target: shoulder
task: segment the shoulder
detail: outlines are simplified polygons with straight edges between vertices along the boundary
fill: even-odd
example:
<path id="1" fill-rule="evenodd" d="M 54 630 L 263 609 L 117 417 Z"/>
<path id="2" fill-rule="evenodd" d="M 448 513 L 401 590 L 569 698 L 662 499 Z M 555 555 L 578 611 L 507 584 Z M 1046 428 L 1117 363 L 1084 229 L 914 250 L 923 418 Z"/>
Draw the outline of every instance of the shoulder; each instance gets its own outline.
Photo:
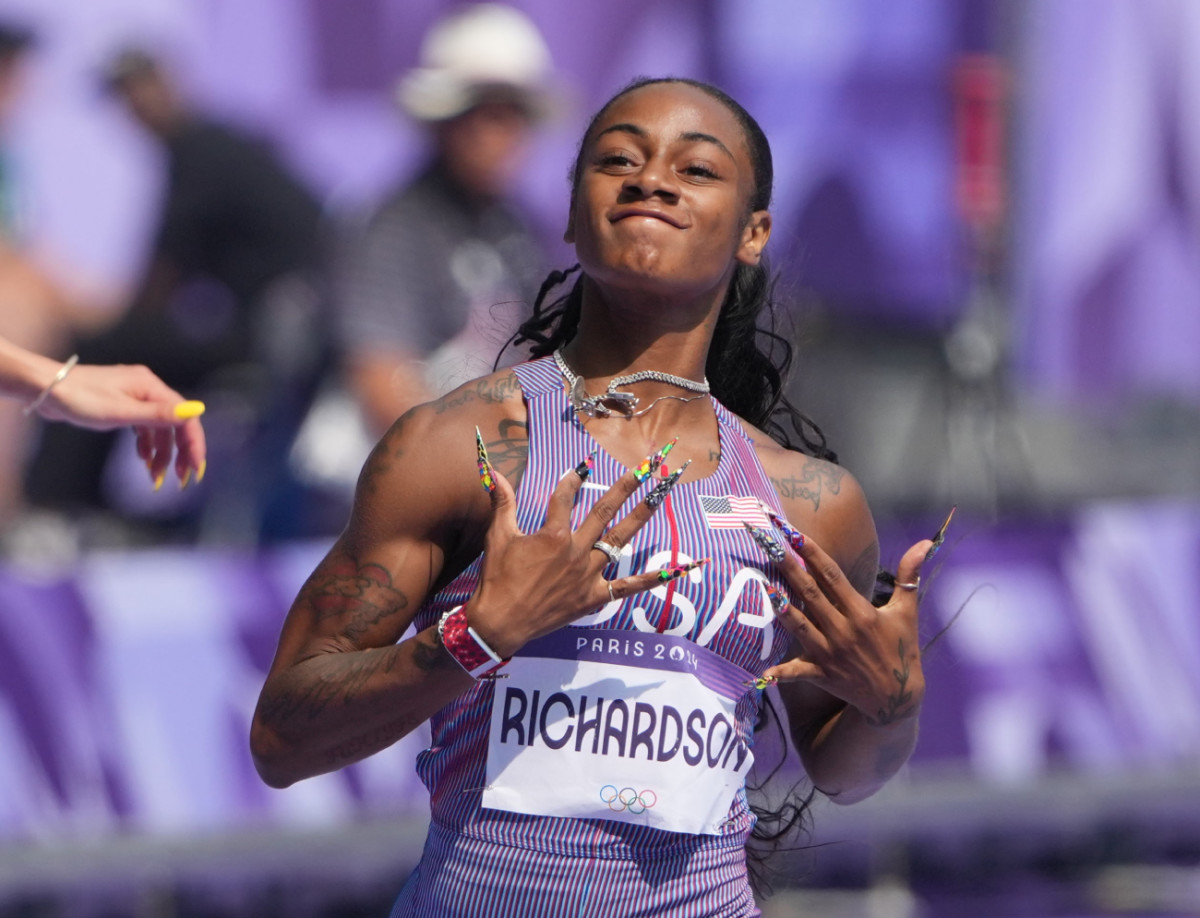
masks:
<path id="1" fill-rule="evenodd" d="M 754 443 L 756 454 L 780 499 L 787 518 L 835 559 L 860 590 L 869 590 L 873 584 L 878 562 L 878 541 L 874 522 L 865 493 L 856 478 L 843 466 L 784 447 L 764 432 L 742 422 Z"/>

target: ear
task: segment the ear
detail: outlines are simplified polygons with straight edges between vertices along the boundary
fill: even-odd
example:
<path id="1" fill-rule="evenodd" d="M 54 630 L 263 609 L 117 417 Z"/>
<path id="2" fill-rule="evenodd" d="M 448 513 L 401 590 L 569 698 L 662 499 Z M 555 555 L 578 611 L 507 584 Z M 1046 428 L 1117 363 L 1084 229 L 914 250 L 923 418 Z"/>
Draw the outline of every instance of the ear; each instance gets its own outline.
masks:
<path id="1" fill-rule="evenodd" d="M 757 265 L 761 260 L 763 251 L 770 237 L 772 222 L 770 213 L 766 210 L 754 211 L 742 231 L 740 243 L 735 256 L 739 262 L 749 265 Z"/>

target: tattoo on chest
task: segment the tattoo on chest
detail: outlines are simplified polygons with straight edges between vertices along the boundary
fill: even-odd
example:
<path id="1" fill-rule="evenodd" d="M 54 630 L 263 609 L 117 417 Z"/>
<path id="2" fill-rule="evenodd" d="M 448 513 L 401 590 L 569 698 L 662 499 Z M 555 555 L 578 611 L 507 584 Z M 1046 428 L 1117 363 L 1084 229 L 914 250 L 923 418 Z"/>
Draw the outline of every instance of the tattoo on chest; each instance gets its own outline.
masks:
<path id="1" fill-rule="evenodd" d="M 509 481 L 514 487 L 518 484 L 527 464 L 529 447 L 528 440 L 528 423 L 509 419 L 500 421 L 498 439 L 492 440 L 486 444 L 489 460 Z"/>
<path id="2" fill-rule="evenodd" d="M 827 492 L 833 494 L 839 493 L 844 475 L 844 470 L 835 465 L 810 459 L 798 475 L 781 478 L 771 478 L 772 482 L 780 496 L 786 500 L 800 500 L 810 502 L 814 510 L 819 509 L 822 497 Z"/>

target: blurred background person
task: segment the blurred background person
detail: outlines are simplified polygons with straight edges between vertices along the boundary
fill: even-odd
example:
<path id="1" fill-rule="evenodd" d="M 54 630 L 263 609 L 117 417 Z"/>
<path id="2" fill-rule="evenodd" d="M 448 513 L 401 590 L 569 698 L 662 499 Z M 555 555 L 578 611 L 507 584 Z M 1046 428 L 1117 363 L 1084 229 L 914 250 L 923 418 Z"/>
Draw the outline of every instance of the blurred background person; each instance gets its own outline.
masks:
<path id="1" fill-rule="evenodd" d="M 396 98 L 403 111 L 426 130 L 429 155 L 415 176 L 406 177 L 368 216 L 346 230 L 339 276 L 338 320 L 349 386 L 362 411 L 371 442 L 406 410 L 491 370 L 501 346 L 527 314 L 544 273 L 545 253 L 530 221 L 513 200 L 515 172 L 534 130 L 556 109 L 551 55 L 538 29 L 523 13 L 500 4 L 484 3 L 458 10 L 434 25 L 421 44 L 419 65 L 397 81 Z"/>
<path id="2" fill-rule="evenodd" d="M 321 204 L 264 142 L 194 110 L 163 62 L 144 49 L 134 48 L 119 52 L 104 68 L 103 84 L 165 151 L 167 177 L 156 233 L 138 291 L 109 328 L 77 342 L 84 362 L 146 364 L 172 388 L 201 394 L 212 406 L 212 443 L 215 454 L 236 452 L 250 461 L 231 462 L 202 514 L 195 501 L 179 507 L 175 518 L 155 520 L 159 527 L 190 537 L 206 527 L 217 538 L 256 541 L 270 526 L 271 506 L 285 506 L 287 449 L 326 362 L 322 292 L 325 254 Z M 33 504 L 61 510 L 86 509 L 136 515 L 136 505 L 122 503 L 121 475 L 104 473 L 112 438 L 60 427 L 48 429 L 27 478 L 27 492 Z"/>

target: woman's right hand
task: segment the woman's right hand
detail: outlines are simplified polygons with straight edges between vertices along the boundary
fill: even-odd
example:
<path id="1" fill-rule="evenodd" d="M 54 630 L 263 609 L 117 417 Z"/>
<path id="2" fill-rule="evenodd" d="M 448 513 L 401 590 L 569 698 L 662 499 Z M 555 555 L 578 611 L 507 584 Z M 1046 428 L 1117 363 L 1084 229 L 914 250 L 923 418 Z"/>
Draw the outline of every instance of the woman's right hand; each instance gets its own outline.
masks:
<path id="1" fill-rule="evenodd" d="M 489 465 L 495 486 L 492 493 L 493 518 L 486 537 L 479 587 L 463 607 L 474 629 L 496 652 L 506 659 L 532 639 L 551 632 L 606 603 L 644 591 L 664 582 L 664 571 L 645 572 L 609 581 L 602 575 L 611 558 L 594 544 L 601 540 L 619 552 L 651 518 L 668 490 L 679 480 L 686 464 L 664 479 L 657 479 L 647 495 L 617 523 L 613 523 L 625 502 L 646 481 L 630 469 L 609 488 L 574 531 L 571 527 L 571 509 L 587 476 L 586 465 L 563 476 L 549 499 L 545 523 L 535 532 L 524 534 L 517 525 L 515 492 L 509 482 Z"/>

